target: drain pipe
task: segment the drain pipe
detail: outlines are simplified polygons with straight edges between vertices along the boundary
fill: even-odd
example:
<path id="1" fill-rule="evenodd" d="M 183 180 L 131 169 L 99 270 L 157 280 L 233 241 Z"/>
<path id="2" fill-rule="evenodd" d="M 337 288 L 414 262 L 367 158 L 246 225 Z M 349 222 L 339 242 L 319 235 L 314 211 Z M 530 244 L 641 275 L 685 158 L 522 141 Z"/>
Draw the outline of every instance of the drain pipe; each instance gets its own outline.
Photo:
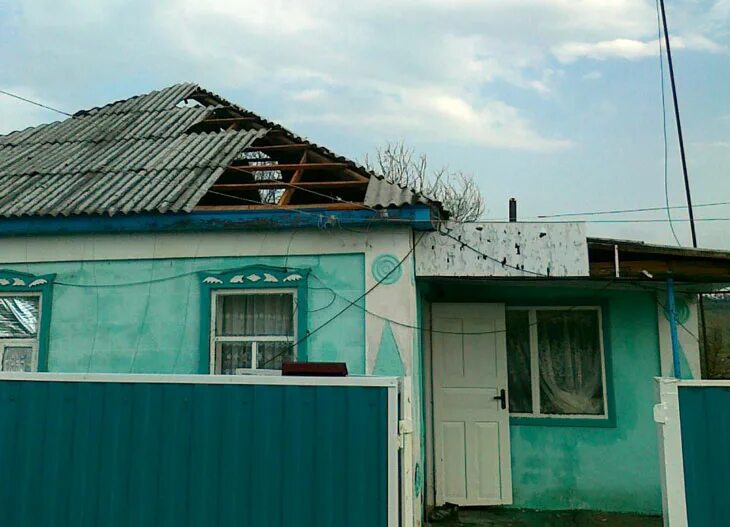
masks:
<path id="1" fill-rule="evenodd" d="M 673 368 L 674 377 L 681 380 L 680 359 L 680 346 L 678 337 L 676 311 L 674 285 L 673 278 L 670 276 L 667 280 L 667 301 L 671 339 Z"/>

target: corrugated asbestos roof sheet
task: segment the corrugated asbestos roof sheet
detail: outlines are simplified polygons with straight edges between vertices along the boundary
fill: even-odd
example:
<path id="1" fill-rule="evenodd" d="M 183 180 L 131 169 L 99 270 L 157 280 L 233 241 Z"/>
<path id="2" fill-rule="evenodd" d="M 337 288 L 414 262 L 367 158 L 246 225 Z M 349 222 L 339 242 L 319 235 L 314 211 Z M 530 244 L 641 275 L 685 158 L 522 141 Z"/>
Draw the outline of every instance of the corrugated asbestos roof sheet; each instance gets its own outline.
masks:
<path id="1" fill-rule="evenodd" d="M 365 206 L 378 208 L 397 207 L 407 205 L 415 205 L 419 204 L 428 205 L 434 205 L 434 202 L 411 190 L 397 185 L 387 181 L 381 177 L 372 175 L 368 184 L 364 201 Z"/>
<path id="2" fill-rule="evenodd" d="M 364 168 L 283 128 L 190 83 L 185 83 L 77 113 L 72 118 L 0 136 L 0 216 L 103 214 L 157 212 L 190 212 L 231 162 L 256 140 L 275 128 L 294 140 L 310 144 L 322 153 L 367 174 Z M 227 107 L 254 118 L 265 127 L 256 130 L 203 133 L 184 133 L 220 107 Z M 390 207 L 420 203 L 441 206 L 371 174 L 364 205 L 372 207 Z M 220 105 L 181 107 L 180 103 L 192 95 L 203 93 Z"/>

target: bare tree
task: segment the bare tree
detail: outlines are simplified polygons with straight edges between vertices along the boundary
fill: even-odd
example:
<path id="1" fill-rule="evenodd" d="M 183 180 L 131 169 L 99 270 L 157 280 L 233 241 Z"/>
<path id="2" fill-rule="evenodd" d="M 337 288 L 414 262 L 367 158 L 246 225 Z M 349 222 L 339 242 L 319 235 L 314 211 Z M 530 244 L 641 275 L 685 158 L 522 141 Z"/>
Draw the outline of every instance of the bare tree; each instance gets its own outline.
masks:
<path id="1" fill-rule="evenodd" d="M 376 149 L 374 156 L 365 155 L 364 164 L 367 169 L 398 185 L 410 188 L 427 197 L 441 202 L 450 213 L 452 218 L 459 221 L 477 221 L 485 211 L 485 203 L 473 176 L 460 171 L 455 171 L 446 166 L 434 169 L 430 167 L 426 154 L 416 152 L 402 141 L 390 142 Z"/>

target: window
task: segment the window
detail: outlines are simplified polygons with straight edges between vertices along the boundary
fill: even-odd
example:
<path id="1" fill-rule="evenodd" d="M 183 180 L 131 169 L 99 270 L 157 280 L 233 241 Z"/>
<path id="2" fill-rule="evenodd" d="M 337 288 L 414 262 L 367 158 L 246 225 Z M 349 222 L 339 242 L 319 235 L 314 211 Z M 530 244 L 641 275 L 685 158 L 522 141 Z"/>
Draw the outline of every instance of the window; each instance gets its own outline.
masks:
<path id="1" fill-rule="evenodd" d="M 40 295 L 34 294 L 0 294 L 0 370 L 15 372 L 29 372 L 38 370 L 38 337 L 40 324 Z"/>
<path id="2" fill-rule="evenodd" d="M 296 359 L 295 307 L 296 303 L 296 292 L 292 290 L 273 289 L 271 290 L 236 290 L 212 292 L 211 335 L 211 372 L 225 374 L 244 373 L 248 370 L 281 370 L 282 364 Z"/>
<path id="3" fill-rule="evenodd" d="M 606 379 L 600 307 L 581 307 L 577 308 L 516 308 L 507 310 L 506 317 L 510 411 L 513 415 L 529 417 L 562 417 L 607 418 Z"/>

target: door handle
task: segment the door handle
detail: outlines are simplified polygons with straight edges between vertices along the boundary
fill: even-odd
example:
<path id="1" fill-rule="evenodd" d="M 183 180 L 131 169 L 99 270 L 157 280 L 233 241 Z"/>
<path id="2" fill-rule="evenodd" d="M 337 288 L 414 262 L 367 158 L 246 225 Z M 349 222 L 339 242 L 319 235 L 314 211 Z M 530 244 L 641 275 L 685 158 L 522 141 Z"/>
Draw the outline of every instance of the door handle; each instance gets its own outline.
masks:
<path id="1" fill-rule="evenodd" d="M 500 406 L 503 410 L 507 408 L 506 394 L 506 390 L 505 389 L 501 389 L 499 393 L 501 394 L 492 398 L 495 400 L 500 400 L 501 402 Z"/>

